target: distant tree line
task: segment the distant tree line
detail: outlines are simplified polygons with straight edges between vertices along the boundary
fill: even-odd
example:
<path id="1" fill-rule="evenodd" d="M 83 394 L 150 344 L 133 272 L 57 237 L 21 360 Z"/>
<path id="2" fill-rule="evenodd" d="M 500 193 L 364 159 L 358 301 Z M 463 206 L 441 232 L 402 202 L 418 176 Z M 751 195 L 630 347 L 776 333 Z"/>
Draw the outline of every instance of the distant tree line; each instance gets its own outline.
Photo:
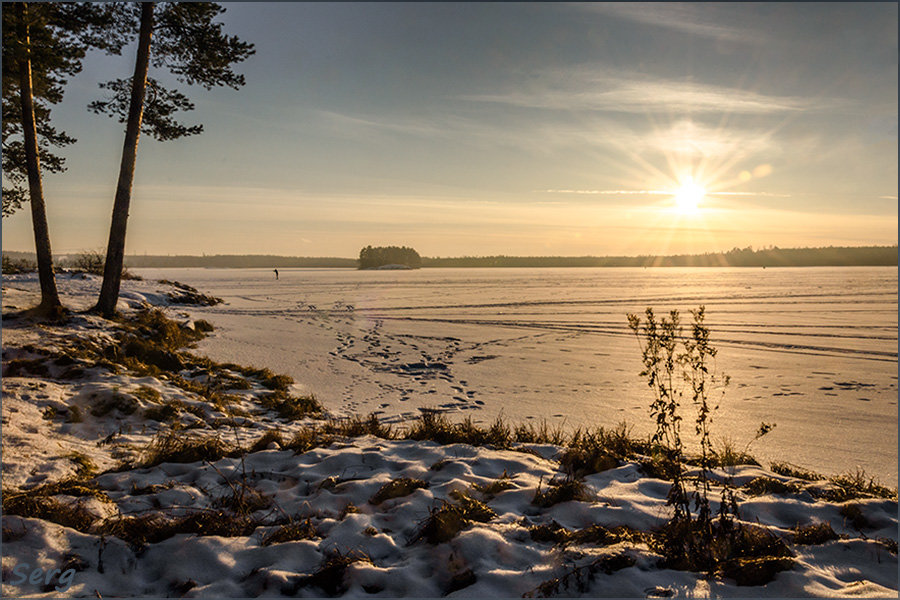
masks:
<path id="1" fill-rule="evenodd" d="M 898 246 L 889 246 L 841 247 L 797 248 L 785 249 L 774 247 L 755 250 L 750 247 L 741 249 L 735 248 L 727 252 L 686 255 L 656 256 L 652 255 L 607 257 L 544 257 L 500 256 L 444 258 L 423 258 L 422 267 L 792 267 L 831 266 L 898 266 Z"/>
<path id="2" fill-rule="evenodd" d="M 201 256 L 134 255 L 125 257 L 125 265 L 131 268 L 197 267 L 212 268 L 354 268 L 357 264 L 357 260 L 350 258 L 326 257 L 295 257 L 264 255 L 209 255 Z"/>
<path id="3" fill-rule="evenodd" d="M 870 246 L 865 247 L 833 247 L 780 249 L 776 247 L 756 250 L 736 248 L 728 252 L 693 255 L 614 257 L 525 257 L 503 256 L 443 258 L 419 258 L 421 267 L 670 267 L 674 266 L 709 267 L 732 267 L 883 266 L 898 266 L 898 246 Z M 265 255 L 217 255 L 197 256 L 175 255 L 134 255 L 125 257 L 125 266 L 131 268 L 199 267 L 214 268 L 352 268 L 360 265 L 360 260 L 336 257 L 296 257 Z M 35 268 L 35 252 L 3 251 L 5 261 L 15 261 L 20 268 Z M 61 256 L 60 266 L 72 267 L 73 256 Z M 407 264 L 397 260 L 382 264 Z"/>
<path id="4" fill-rule="evenodd" d="M 305 268 L 353 268 L 357 266 L 358 260 L 350 258 L 328 257 L 295 257 L 264 255 L 133 255 L 124 257 L 125 268 Z M 9 273 L 36 269 L 35 252 L 3 251 L 3 263 L 16 271 L 4 269 L 4 273 Z M 58 256 L 56 262 L 58 267 L 69 269 L 79 269 L 85 255 L 100 257 L 101 271 L 105 257 L 101 251 L 86 251 L 75 254 Z"/>
<path id="5" fill-rule="evenodd" d="M 360 250 L 358 264 L 360 269 L 372 268 L 394 264 L 404 265 L 413 268 L 418 268 L 422 266 L 422 259 L 416 250 L 408 247 L 399 247 L 395 246 L 379 247 L 366 246 Z"/>

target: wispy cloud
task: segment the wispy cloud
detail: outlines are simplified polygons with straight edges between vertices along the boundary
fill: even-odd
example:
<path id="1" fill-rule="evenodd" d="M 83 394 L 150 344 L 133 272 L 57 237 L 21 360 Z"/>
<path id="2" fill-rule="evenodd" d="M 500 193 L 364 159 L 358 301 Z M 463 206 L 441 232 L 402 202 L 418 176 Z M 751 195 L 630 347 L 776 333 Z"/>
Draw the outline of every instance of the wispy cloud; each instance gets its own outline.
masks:
<path id="1" fill-rule="evenodd" d="M 564 194 L 591 195 L 671 195 L 672 191 L 656 190 L 605 190 L 583 189 L 548 189 L 544 190 L 534 190 L 539 193 Z"/>
<path id="2" fill-rule="evenodd" d="M 602 2 L 577 5 L 585 10 L 639 23 L 721 41 L 748 43 L 765 43 L 770 37 L 765 32 L 752 28 L 745 21 L 737 25 L 723 23 L 715 6 L 710 4 L 695 5 L 679 3 L 630 2 L 622 3 L 608 3 Z M 732 22 L 735 13 L 732 8 L 730 14 Z"/>
<path id="3" fill-rule="evenodd" d="M 766 192 L 723 192 L 708 192 L 708 195 L 725 196 L 735 196 L 758 197 L 785 198 L 794 197 L 790 194 Z"/>
<path id="4" fill-rule="evenodd" d="M 766 114 L 798 111 L 812 108 L 810 99 L 793 96 L 774 96 L 752 91 L 690 81 L 651 79 L 642 74 L 610 74 L 602 71 L 591 73 L 578 69 L 552 75 L 543 84 L 527 90 L 515 90 L 503 93 L 467 95 L 462 98 L 470 101 L 498 103 L 521 107 L 560 110 L 591 110 L 630 113 L 672 112 L 736 114 Z M 816 106 L 823 107 L 820 100 Z"/>
<path id="5" fill-rule="evenodd" d="M 404 118 L 392 116 L 382 118 L 353 115 L 324 110 L 319 110 L 315 113 L 325 122 L 329 124 L 335 129 L 346 133 L 355 134 L 367 132 L 389 132 L 398 134 L 429 137 L 446 134 L 450 128 L 448 123 L 426 119 Z"/>
<path id="6" fill-rule="evenodd" d="M 586 189 L 547 189 L 543 190 L 535 190 L 536 193 L 559 194 L 594 195 L 610 195 L 614 196 L 627 195 L 665 195 L 669 196 L 673 194 L 673 190 L 608 190 Z M 759 197 L 787 198 L 792 197 L 790 194 L 785 194 L 766 192 L 737 192 L 715 191 L 707 191 L 706 196 L 736 196 Z"/>

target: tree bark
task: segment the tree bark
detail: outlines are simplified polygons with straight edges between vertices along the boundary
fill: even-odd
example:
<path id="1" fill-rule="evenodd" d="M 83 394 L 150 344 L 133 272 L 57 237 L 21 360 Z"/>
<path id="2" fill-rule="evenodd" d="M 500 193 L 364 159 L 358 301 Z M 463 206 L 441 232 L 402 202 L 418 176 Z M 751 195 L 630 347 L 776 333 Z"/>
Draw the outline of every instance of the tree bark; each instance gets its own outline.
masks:
<path id="1" fill-rule="evenodd" d="M 33 100 L 31 67 L 30 28 L 28 22 L 28 8 L 26 3 L 17 3 L 18 33 L 22 45 L 19 56 L 20 79 L 19 77 L 23 135 L 30 199 L 41 295 L 41 301 L 37 311 L 52 314 L 58 313 L 62 307 L 58 294 L 53 270 L 52 255 L 42 185 Z"/>
<path id="2" fill-rule="evenodd" d="M 124 251 L 127 223 L 133 183 L 137 148 L 140 134 L 153 28 L 153 2 L 143 2 L 141 6 L 141 17 L 138 49 L 132 84 L 128 120 L 114 204 L 102 286 L 96 310 L 106 317 L 115 316 L 120 287 L 124 260 Z"/>

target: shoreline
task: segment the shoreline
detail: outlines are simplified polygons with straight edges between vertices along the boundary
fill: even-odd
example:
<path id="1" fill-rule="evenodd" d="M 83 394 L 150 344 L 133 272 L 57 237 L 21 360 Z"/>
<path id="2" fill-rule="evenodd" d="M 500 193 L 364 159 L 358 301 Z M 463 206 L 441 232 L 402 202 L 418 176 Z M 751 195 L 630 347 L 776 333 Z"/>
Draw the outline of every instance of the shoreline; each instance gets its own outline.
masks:
<path id="1" fill-rule="evenodd" d="M 712 568 L 712 579 L 666 559 L 668 463 L 643 441 L 630 438 L 625 430 L 594 430 L 574 441 L 549 428 L 459 423 L 429 412 L 410 425 L 393 427 L 362 415 L 350 420 L 324 420 L 313 398 L 295 395 L 291 379 L 267 370 L 213 362 L 188 350 L 209 328 L 202 320 L 181 317 L 182 306 L 170 305 L 165 316 L 146 303 L 167 304 L 181 288 L 147 282 L 128 282 L 122 293 L 128 316 L 119 323 L 75 312 L 64 325 L 35 326 L 19 319 L 4 320 L 4 518 L 4 573 L 38 562 L 43 570 L 73 568 L 65 595 L 167 595 L 178 589 L 202 596 L 311 595 L 414 597 L 447 595 L 547 596 L 615 590 L 617 596 L 745 595 L 763 585 L 767 595 L 897 595 L 897 492 L 851 476 L 826 479 L 786 465 L 770 469 L 745 463 L 711 469 L 713 510 L 726 481 L 740 502 L 739 523 L 753 558 L 729 559 Z M 65 301 L 89 303 L 92 280 L 59 278 Z M 54 595 L 62 590 L 11 584 L 8 575 L 3 582 L 4 595 Z M 4 310 L 27 299 L 4 283 Z M 848 582 L 833 576 L 839 565 L 854 565 L 859 577 Z M 685 475 L 693 478 L 699 467 L 688 460 Z"/>
<path id="2" fill-rule="evenodd" d="M 714 468 L 713 506 L 724 481 L 730 478 L 741 504 L 741 523 L 762 525 L 789 553 L 768 559 L 763 578 L 722 563 L 709 583 L 698 573 L 661 566 L 659 534 L 667 519 L 665 469 L 643 442 L 616 431 L 596 431 L 575 444 L 549 429 L 455 424 L 428 413 L 404 430 L 364 417 L 343 421 L 316 419 L 314 399 L 296 395 L 290 379 L 268 371 L 185 356 L 177 345 L 197 343 L 206 324 L 179 316 L 182 306 L 165 308 L 178 322 L 147 316 L 132 325 L 74 313 L 67 325 L 41 327 L 4 319 L 4 573 L 44 553 L 41 566 L 58 568 L 79 560 L 68 595 L 166 595 L 179 588 L 197 595 L 243 596 L 267 593 L 428 597 L 450 594 L 491 596 L 568 595 L 583 585 L 624 595 L 746 595 L 754 583 L 777 595 L 896 595 L 897 494 L 851 479 L 821 480 L 799 469 L 737 465 Z M 167 304 L 172 287 L 150 282 L 126 283 L 122 293 L 133 319 L 144 303 Z M 88 304 L 92 280 L 60 278 L 65 304 Z M 164 348 L 139 333 L 148 329 L 186 336 Z M 827 574 L 841 564 L 866 565 L 851 583 Z M 156 575 L 136 581 L 112 575 L 111 564 Z M 28 303 L 4 281 L 4 308 Z M 29 585 L 11 586 L 6 576 L 4 595 L 35 594 Z M 186 558 L 215 550 L 212 568 Z M 11 484 L 32 472 L 31 493 Z M 872 551 L 880 555 L 881 564 L 867 564 Z M 290 558 L 275 549 L 289 543 Z M 590 573 L 594 584 L 577 583 Z"/>

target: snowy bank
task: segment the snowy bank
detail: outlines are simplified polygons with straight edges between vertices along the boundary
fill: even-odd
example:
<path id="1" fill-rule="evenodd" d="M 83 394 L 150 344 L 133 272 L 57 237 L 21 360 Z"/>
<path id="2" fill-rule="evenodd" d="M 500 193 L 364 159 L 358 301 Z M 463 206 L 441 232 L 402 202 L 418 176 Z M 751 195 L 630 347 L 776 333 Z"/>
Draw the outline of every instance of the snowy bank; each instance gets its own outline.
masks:
<path id="1" fill-rule="evenodd" d="M 738 525 L 765 542 L 767 552 L 742 558 L 741 569 L 725 566 L 709 574 L 665 567 L 660 532 L 672 515 L 666 499 L 672 484 L 636 444 L 627 453 L 606 445 L 588 461 L 586 444 L 575 448 L 504 431 L 451 426 L 435 415 L 393 429 L 365 419 L 348 422 L 325 421 L 316 404 L 287 379 L 264 370 L 218 364 L 185 351 L 206 326 L 189 320 L 172 301 L 179 288 L 151 281 L 124 281 L 121 322 L 80 313 L 55 326 L 5 316 L 36 303 L 33 276 L 20 274 L 3 280 L 3 592 L 4 596 L 59 597 L 184 596 L 188 597 L 325 596 L 366 597 L 519 597 L 523 596 L 700 597 L 897 597 L 897 496 L 869 482 L 820 478 L 800 470 L 743 465 L 714 469 L 710 501 L 715 512 L 723 482 L 729 482 L 739 502 Z M 100 284 L 96 277 L 60 277 L 60 292 L 67 307 L 89 308 Z M 146 306 L 167 307 L 165 320 Z"/>

